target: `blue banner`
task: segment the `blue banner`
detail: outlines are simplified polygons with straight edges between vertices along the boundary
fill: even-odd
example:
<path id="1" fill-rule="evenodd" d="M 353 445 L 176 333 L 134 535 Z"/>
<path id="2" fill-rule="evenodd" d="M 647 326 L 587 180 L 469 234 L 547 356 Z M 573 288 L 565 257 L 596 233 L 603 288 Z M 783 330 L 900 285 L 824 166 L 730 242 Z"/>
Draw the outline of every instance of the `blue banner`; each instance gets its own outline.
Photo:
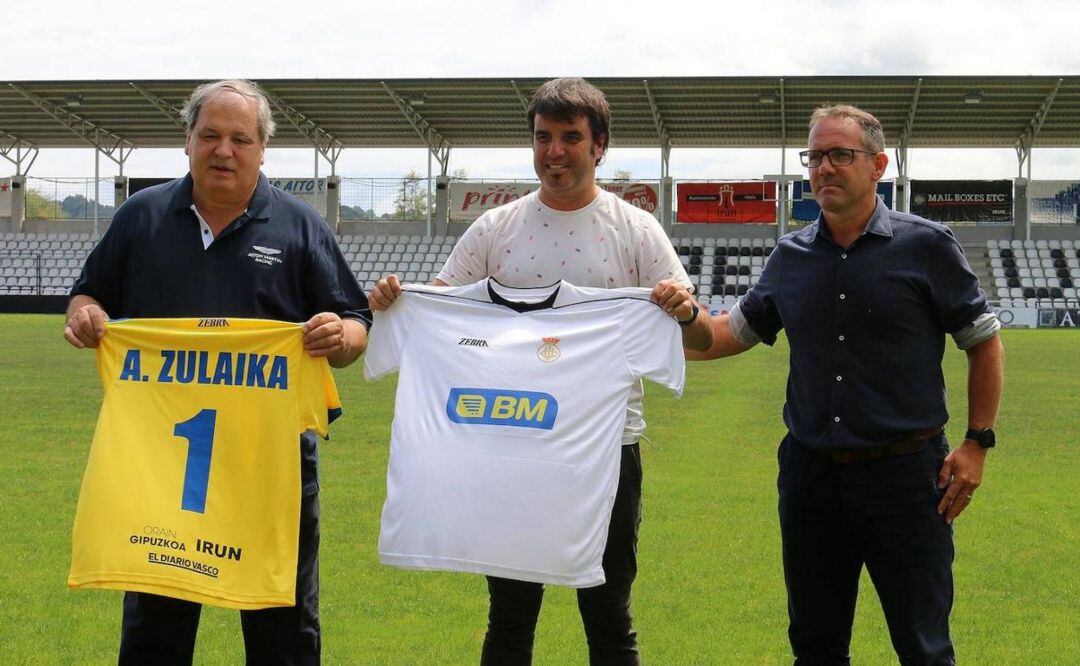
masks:
<path id="1" fill-rule="evenodd" d="M 816 220 L 820 212 L 820 207 L 814 199 L 809 181 L 794 181 L 792 192 L 793 199 L 791 213 L 792 221 L 811 222 Z M 888 208 L 893 209 L 894 193 L 894 183 L 890 181 L 879 181 L 877 185 L 877 192 L 882 198 Z"/>

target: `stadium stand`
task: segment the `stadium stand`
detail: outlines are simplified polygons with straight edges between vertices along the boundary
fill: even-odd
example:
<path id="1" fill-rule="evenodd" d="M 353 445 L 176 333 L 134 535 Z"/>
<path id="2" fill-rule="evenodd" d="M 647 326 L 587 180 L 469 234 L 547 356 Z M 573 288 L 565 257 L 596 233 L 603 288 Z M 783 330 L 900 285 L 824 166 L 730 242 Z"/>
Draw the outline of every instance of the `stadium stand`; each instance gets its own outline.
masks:
<path id="1" fill-rule="evenodd" d="M 86 256 L 97 241 L 97 237 L 90 234 L 23 234 L 5 233 L 0 235 L 0 295 L 63 295 L 68 293 L 73 282 L 78 275 Z"/>
<path id="2" fill-rule="evenodd" d="M 97 238 L 89 234 L 0 234 L 0 295 L 66 295 Z M 672 245 L 689 274 L 701 301 L 714 307 L 730 307 L 760 276 L 766 258 L 775 248 L 775 239 L 672 237 Z M 351 268 L 366 291 L 370 291 L 379 277 L 389 273 L 397 273 L 405 283 L 427 283 L 436 276 L 452 250 L 457 239 L 453 236 L 385 235 L 364 236 L 344 235 L 339 237 L 339 244 Z"/>
<path id="3" fill-rule="evenodd" d="M 1080 241 L 1067 240 L 987 240 L 983 246 L 965 248 L 970 260 L 991 300 L 1005 307 L 1079 308 L 1080 300 Z M 0 235 L 0 295 L 66 295 L 98 238 L 91 234 L 26 234 L 4 233 Z M 777 241 L 771 238 L 731 238 L 673 237 L 671 243 L 689 275 L 702 302 L 716 308 L 728 308 L 756 282 Z M 385 235 L 340 235 L 338 244 L 365 291 L 370 291 L 381 275 L 396 273 L 407 283 L 427 283 L 437 275 L 457 240 L 455 236 Z"/>
<path id="4" fill-rule="evenodd" d="M 1080 281 L 1080 243 L 1069 239 L 1055 240 L 987 240 L 985 246 L 985 258 L 989 277 L 984 284 L 991 299 L 999 301 L 1002 307 L 1027 307 L 1080 308 L 1080 295 L 1076 286 Z"/>

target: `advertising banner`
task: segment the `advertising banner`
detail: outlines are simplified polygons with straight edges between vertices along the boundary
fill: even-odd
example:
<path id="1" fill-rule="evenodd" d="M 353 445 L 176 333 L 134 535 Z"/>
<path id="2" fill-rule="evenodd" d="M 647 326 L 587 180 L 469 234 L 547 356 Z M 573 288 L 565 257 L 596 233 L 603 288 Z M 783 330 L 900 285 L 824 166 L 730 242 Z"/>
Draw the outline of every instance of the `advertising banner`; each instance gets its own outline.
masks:
<path id="1" fill-rule="evenodd" d="M 976 181 L 941 180 L 937 181 L 911 181 L 911 213 L 937 222 L 996 222 L 1005 223 L 1012 220 L 1013 212 L 1012 182 L 1008 180 Z"/>
<path id="2" fill-rule="evenodd" d="M 681 182 L 677 184 L 677 221 L 691 223 L 776 223 L 776 183 L 772 181 L 751 181 L 747 182 L 721 182 L 705 183 Z"/>
<path id="3" fill-rule="evenodd" d="M 472 221 L 487 211 L 511 202 L 529 194 L 540 185 L 535 182 L 471 182 L 455 181 L 450 183 L 450 221 Z M 657 182 L 609 181 L 598 183 L 605 190 L 613 193 L 629 203 L 648 212 L 659 219 L 659 187 Z"/>
<path id="4" fill-rule="evenodd" d="M 133 195 L 139 191 L 153 186 L 169 182 L 175 178 L 142 178 L 132 177 L 128 179 L 128 196 Z"/>
<path id="5" fill-rule="evenodd" d="M 1027 188 L 1030 220 L 1034 224 L 1080 224 L 1080 181 L 1029 181 Z"/>
<path id="6" fill-rule="evenodd" d="M 326 179 L 320 178 L 316 184 L 315 178 L 268 178 L 270 184 L 286 192 L 305 202 L 314 208 L 319 208 L 319 204 L 326 191 Z"/>
<path id="7" fill-rule="evenodd" d="M 1044 309 L 1040 308 L 1038 311 L 1038 328 L 1080 328 L 1080 309 L 1074 308 L 1067 309 L 1063 308 L 1049 309 Z"/>
<path id="8" fill-rule="evenodd" d="M 0 217 L 11 217 L 12 213 L 11 190 L 11 178 L 0 178 Z"/>
<path id="9" fill-rule="evenodd" d="M 539 186 L 537 182 L 473 182 L 451 181 L 449 188 L 450 205 L 449 216 L 450 221 L 473 221 L 485 212 L 511 202 L 527 195 Z"/>
<path id="10" fill-rule="evenodd" d="M 1018 308 L 994 308 L 1003 327 L 1008 328 L 1036 328 L 1039 324 L 1039 310 L 1032 308 L 1016 307 Z"/>
<path id="11" fill-rule="evenodd" d="M 820 212 L 820 207 L 814 198 L 809 180 L 803 180 L 793 182 L 792 193 L 793 197 L 791 215 L 791 220 L 810 223 L 816 220 Z M 894 209 L 894 183 L 890 181 L 879 181 L 877 185 L 877 194 L 883 199 L 886 206 L 890 209 Z"/>
<path id="12" fill-rule="evenodd" d="M 660 219 L 659 194 L 659 182 L 600 181 L 600 186 L 607 191 L 617 195 L 625 201 L 652 214 L 655 218 Z"/>

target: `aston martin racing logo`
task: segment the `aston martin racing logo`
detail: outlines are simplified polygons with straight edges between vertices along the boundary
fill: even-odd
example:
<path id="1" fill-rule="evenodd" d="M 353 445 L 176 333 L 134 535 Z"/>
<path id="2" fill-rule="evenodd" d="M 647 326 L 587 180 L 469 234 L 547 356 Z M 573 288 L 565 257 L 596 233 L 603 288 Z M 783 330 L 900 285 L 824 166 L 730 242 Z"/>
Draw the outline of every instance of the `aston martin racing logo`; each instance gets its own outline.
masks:
<path id="1" fill-rule="evenodd" d="M 543 342 L 537 350 L 537 355 L 539 360 L 544 363 L 552 363 L 560 358 L 561 352 L 557 345 L 561 339 L 554 337 L 544 337 Z"/>
<path id="2" fill-rule="evenodd" d="M 256 262 L 268 265 L 278 264 L 282 263 L 282 258 L 279 256 L 283 250 L 263 246 L 253 245 L 252 250 L 247 256 Z"/>

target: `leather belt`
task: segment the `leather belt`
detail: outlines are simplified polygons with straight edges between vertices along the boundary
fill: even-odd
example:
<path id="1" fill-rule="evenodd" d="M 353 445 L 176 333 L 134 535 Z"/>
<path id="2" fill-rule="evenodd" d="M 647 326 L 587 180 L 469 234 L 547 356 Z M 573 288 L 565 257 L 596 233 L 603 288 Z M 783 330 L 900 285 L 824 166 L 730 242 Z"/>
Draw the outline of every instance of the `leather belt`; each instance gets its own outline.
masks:
<path id="1" fill-rule="evenodd" d="M 930 439 L 943 432 L 943 425 L 933 428 L 902 436 L 901 438 L 887 444 L 876 447 L 852 449 L 824 449 L 818 451 L 823 455 L 838 463 L 844 464 L 866 462 L 903 455 L 914 453 L 922 450 Z"/>

